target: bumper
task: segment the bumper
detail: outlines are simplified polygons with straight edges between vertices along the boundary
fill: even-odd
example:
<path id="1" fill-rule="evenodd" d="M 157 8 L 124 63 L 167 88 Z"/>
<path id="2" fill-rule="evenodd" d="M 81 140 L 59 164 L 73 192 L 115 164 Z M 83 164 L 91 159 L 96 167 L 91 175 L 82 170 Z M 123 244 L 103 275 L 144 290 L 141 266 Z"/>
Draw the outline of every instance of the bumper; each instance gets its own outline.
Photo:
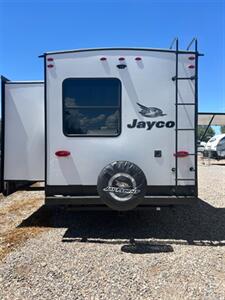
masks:
<path id="1" fill-rule="evenodd" d="M 78 207 L 85 210 L 88 209 L 108 209 L 98 196 L 67 196 L 61 197 L 55 196 L 45 197 L 45 204 L 50 206 L 53 205 L 66 205 Z M 148 207 L 158 207 L 162 206 L 181 205 L 186 205 L 195 204 L 198 200 L 198 198 L 193 196 L 145 196 L 141 204 L 135 209 L 140 209 L 140 208 L 144 209 Z"/>

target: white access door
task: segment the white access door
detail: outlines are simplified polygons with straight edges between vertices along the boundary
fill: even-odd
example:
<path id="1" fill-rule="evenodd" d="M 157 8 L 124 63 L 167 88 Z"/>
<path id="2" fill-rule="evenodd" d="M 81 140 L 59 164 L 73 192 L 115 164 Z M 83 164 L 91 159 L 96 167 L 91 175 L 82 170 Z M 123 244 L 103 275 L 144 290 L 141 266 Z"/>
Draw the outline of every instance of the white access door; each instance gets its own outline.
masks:
<path id="1" fill-rule="evenodd" d="M 4 139 L 3 143 L 4 149 L 3 159 L 4 159 L 3 165 L 4 173 L 3 180 L 40 181 L 44 180 L 44 86 L 43 82 L 13 82 L 7 81 L 4 85 L 4 99 L 2 99 L 4 112 Z"/>

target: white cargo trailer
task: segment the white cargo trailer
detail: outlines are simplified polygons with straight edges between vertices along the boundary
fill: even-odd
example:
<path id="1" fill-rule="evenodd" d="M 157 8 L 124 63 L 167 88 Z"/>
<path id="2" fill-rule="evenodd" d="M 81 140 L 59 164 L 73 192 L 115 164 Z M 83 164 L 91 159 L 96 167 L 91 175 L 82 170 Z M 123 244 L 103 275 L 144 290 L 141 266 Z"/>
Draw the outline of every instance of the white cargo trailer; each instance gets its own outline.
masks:
<path id="1" fill-rule="evenodd" d="M 27 158 L 32 156 L 34 160 L 39 160 L 40 164 L 34 173 L 27 169 L 22 179 L 31 181 L 44 180 L 46 204 L 60 204 L 90 207 L 109 207 L 116 210 L 128 210 L 139 207 L 194 203 L 197 198 L 197 85 L 198 58 L 197 41 L 194 50 L 179 50 L 176 39 L 176 49 L 114 48 L 89 49 L 65 51 L 48 52 L 43 55 L 45 72 L 44 91 L 45 115 L 43 123 L 45 127 L 44 135 L 45 143 L 41 142 L 41 148 L 36 156 L 28 143 L 22 164 L 38 164 Z M 4 173 L 1 181 L 17 180 L 12 168 L 10 174 L 4 162 Z M 5 127 L 6 125 L 7 97 L 6 88 L 15 85 L 4 83 L 5 91 L 3 96 L 5 104 Z M 35 107 L 29 107 L 35 126 L 38 115 Z M 5 132 L 4 153 L 7 157 Z M 35 98 L 41 102 L 40 95 Z M 15 148 L 12 137 L 11 146 Z M 46 144 L 43 155 L 43 145 Z M 12 177 L 5 177 L 8 173 Z M 33 142 L 35 137 L 32 132 Z"/>

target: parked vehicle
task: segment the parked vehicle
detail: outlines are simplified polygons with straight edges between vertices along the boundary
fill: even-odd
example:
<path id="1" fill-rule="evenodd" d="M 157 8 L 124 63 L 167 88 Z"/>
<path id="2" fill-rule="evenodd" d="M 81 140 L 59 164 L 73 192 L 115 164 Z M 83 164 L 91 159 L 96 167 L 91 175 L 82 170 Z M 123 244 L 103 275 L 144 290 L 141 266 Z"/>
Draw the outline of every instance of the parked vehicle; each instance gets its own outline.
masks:
<path id="1" fill-rule="evenodd" d="M 23 181 L 31 182 L 38 181 L 45 181 L 45 197 L 47 205 L 60 204 L 92 207 L 108 207 L 119 211 L 133 209 L 139 207 L 194 203 L 197 199 L 197 80 L 198 60 L 197 41 L 195 50 L 179 50 L 177 40 L 175 49 L 109 48 L 48 52 L 43 55 L 45 77 L 43 90 L 43 83 L 18 84 L 2 79 L 3 123 L 4 134 L 2 150 L 3 155 L 2 190 L 6 194 L 16 191 L 16 182 Z"/>
<path id="2" fill-rule="evenodd" d="M 225 134 L 219 134 L 221 135 L 216 135 L 214 136 L 207 142 L 203 153 L 204 157 L 207 157 L 219 159 L 224 159 L 225 157 Z"/>
<path id="3" fill-rule="evenodd" d="M 197 144 L 197 151 L 201 153 L 203 153 L 206 145 L 206 142 L 202 141 L 198 141 Z"/>

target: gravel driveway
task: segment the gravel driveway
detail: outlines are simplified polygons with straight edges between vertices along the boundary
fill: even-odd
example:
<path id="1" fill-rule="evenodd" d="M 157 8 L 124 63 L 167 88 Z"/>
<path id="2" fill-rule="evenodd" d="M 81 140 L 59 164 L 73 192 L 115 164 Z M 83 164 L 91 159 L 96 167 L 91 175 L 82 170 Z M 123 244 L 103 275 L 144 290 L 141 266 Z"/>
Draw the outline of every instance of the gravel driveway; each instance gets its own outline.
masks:
<path id="1" fill-rule="evenodd" d="M 0 205 L 1 213 L 6 225 L 2 227 L 3 260 L 0 266 L 0 299 L 125 299 L 225 299 L 225 164 L 215 164 L 209 166 L 205 165 L 199 166 L 199 192 L 200 200 L 198 205 L 185 208 L 179 207 L 172 209 L 165 208 L 159 212 L 153 211 L 145 211 L 131 212 L 121 215 L 114 212 L 75 212 L 55 209 L 50 211 L 41 206 L 43 202 L 43 194 L 39 193 L 29 194 L 28 208 L 25 199 L 27 194 L 20 192 L 3 200 Z M 14 210 L 9 208 L 12 203 L 19 205 L 21 198 L 25 201 L 23 207 Z M 18 235 L 19 231 L 19 238 L 13 240 L 14 235 Z M 32 196 L 33 202 L 29 202 Z"/>

